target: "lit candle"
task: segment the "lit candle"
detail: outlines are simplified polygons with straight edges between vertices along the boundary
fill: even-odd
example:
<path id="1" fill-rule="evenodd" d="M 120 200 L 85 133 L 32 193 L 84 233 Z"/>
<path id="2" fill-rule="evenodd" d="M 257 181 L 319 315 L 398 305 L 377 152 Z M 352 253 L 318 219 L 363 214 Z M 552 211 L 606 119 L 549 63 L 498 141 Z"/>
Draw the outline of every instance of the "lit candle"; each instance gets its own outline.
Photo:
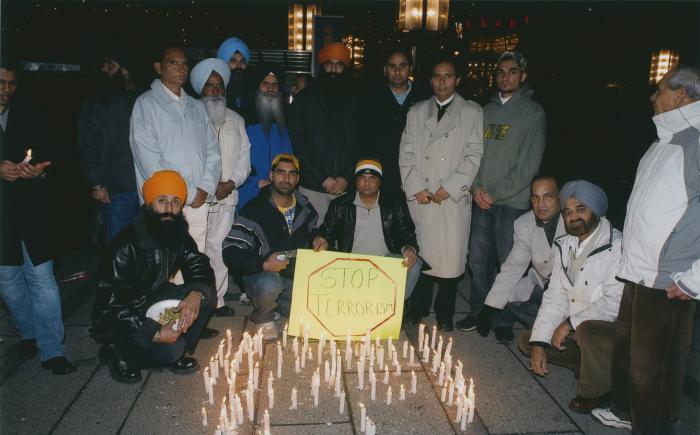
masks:
<path id="1" fill-rule="evenodd" d="M 453 402 L 454 390 L 455 384 L 454 380 L 450 377 L 448 379 L 450 383 L 448 394 L 447 404 L 448 406 L 452 406 Z"/>
<path id="2" fill-rule="evenodd" d="M 254 395 L 253 390 L 250 385 L 246 391 L 246 398 L 247 406 L 248 418 L 250 422 L 254 422 L 254 406 L 253 397 Z"/>
<path id="3" fill-rule="evenodd" d="M 358 369 L 358 389 L 363 390 L 364 388 L 364 361 L 360 360 L 362 361 L 358 361 L 357 365 Z"/>
<path id="4" fill-rule="evenodd" d="M 468 418 L 467 411 L 468 413 L 469 406 L 468 401 L 469 403 L 469 399 L 466 399 L 465 404 L 463 407 L 464 409 L 461 416 L 460 423 L 460 430 L 462 431 L 466 431 L 466 426 Z"/>
<path id="5" fill-rule="evenodd" d="M 33 150 L 29 149 L 26 151 L 26 155 L 23 161 L 23 163 L 28 163 L 31 161 L 32 157 L 32 151 Z"/>
<path id="6" fill-rule="evenodd" d="M 387 405 L 391 405 L 392 401 L 392 389 L 390 385 L 387 390 L 386 397 L 386 403 Z"/>
<path id="7" fill-rule="evenodd" d="M 392 352 L 394 351 L 392 342 L 392 338 L 391 335 L 388 339 L 387 350 L 388 354 L 388 358 L 391 359 L 392 357 Z"/>
<path id="8" fill-rule="evenodd" d="M 281 344 L 280 344 L 278 340 L 277 345 L 277 352 L 278 350 L 277 357 L 277 379 L 281 378 L 282 374 L 282 371 L 283 357 Z"/>
<path id="9" fill-rule="evenodd" d="M 423 342 L 425 325 L 421 323 L 419 326 L 418 336 L 419 342 L 419 347 L 418 345 L 419 350 L 423 348 Z"/>
<path id="10" fill-rule="evenodd" d="M 288 332 L 288 323 L 286 323 L 284 328 L 283 331 L 283 342 L 282 344 L 285 349 L 286 349 L 287 344 Z"/>
<path id="11" fill-rule="evenodd" d="M 300 358 L 297 356 L 295 359 L 295 373 L 300 373 L 301 369 L 300 368 Z"/>
<path id="12" fill-rule="evenodd" d="M 451 351 L 453 343 L 453 340 L 451 336 L 449 339 L 449 341 L 446 347 L 445 356 L 446 357 L 449 355 L 451 355 Z"/>
<path id="13" fill-rule="evenodd" d="M 458 396 L 457 401 L 457 412 L 456 417 L 454 421 L 456 423 L 460 423 L 462 418 L 463 412 L 463 396 Z"/>
<path id="14" fill-rule="evenodd" d="M 339 411 L 340 414 L 344 414 L 345 396 L 346 395 L 344 391 L 342 391 L 340 396 Z"/>
<path id="15" fill-rule="evenodd" d="M 260 370 L 258 361 L 257 363 L 256 361 L 253 373 L 253 383 L 254 387 L 256 390 L 258 389 L 259 379 Z"/>
<path id="16" fill-rule="evenodd" d="M 207 413 L 205 407 L 202 407 L 202 412 L 201 410 L 202 416 L 202 418 L 203 426 L 206 427 L 208 422 L 207 421 Z"/>
<path id="17" fill-rule="evenodd" d="M 335 395 L 339 397 L 340 392 L 340 388 L 341 382 L 340 384 L 341 378 L 341 367 L 339 364 L 337 372 L 336 370 L 335 383 Z"/>
<path id="18" fill-rule="evenodd" d="M 360 409 L 360 430 L 361 432 L 365 432 L 366 426 L 366 410 L 364 405 L 360 401 L 359 405 Z"/>
<path id="19" fill-rule="evenodd" d="M 270 420 L 269 411 L 266 409 L 264 412 L 264 417 L 263 415 L 264 423 L 264 431 L 266 435 L 270 433 Z"/>
<path id="20" fill-rule="evenodd" d="M 428 346 L 425 346 L 423 349 L 423 363 L 428 363 L 429 361 L 430 354 L 430 350 Z"/>
<path id="21" fill-rule="evenodd" d="M 298 357 L 299 353 L 299 346 L 298 337 L 294 337 L 293 342 L 293 346 L 294 356 L 297 357 Z"/>
<path id="22" fill-rule="evenodd" d="M 378 348 L 377 353 L 377 362 L 379 367 L 382 367 L 384 364 L 384 350 L 383 346 L 382 346 Z"/>
<path id="23" fill-rule="evenodd" d="M 441 403 L 445 403 L 447 392 L 447 384 L 445 383 L 442 388 L 440 397 Z"/>
<path id="24" fill-rule="evenodd" d="M 413 366 L 415 363 L 414 359 L 414 355 L 415 351 L 413 346 L 411 344 L 410 348 L 409 361 L 409 365 Z"/>
<path id="25" fill-rule="evenodd" d="M 405 401 L 405 389 L 404 384 L 401 384 L 400 387 L 400 393 L 399 400 L 403 401 L 404 399 Z"/>
<path id="26" fill-rule="evenodd" d="M 371 395 L 371 399 L 372 401 L 376 400 L 376 376 L 374 372 L 370 372 L 370 377 Z"/>
<path id="27" fill-rule="evenodd" d="M 268 401 L 269 409 L 273 409 L 274 407 L 274 399 L 275 395 L 274 394 L 274 390 L 271 390 L 268 394 Z"/>
<path id="28" fill-rule="evenodd" d="M 310 361 L 314 360 L 313 359 L 313 354 L 311 349 L 309 347 L 307 354 L 309 362 Z"/>
<path id="29" fill-rule="evenodd" d="M 404 339 L 402 353 L 402 358 L 405 359 L 407 358 L 408 350 L 408 341 Z"/>
<path id="30" fill-rule="evenodd" d="M 270 371 L 269 374 L 267 381 L 267 388 L 268 394 L 273 388 L 273 383 L 274 377 L 273 379 L 272 371 Z"/>
<path id="31" fill-rule="evenodd" d="M 209 385 L 209 368 L 207 367 L 205 367 L 204 371 L 203 369 L 203 374 L 205 387 L 205 391 L 208 391 Z"/>
<path id="32" fill-rule="evenodd" d="M 439 385 L 443 384 L 444 380 L 445 372 L 445 366 L 444 362 L 441 362 L 440 364 L 440 368 L 438 380 L 438 385 Z"/>
<path id="33" fill-rule="evenodd" d="M 398 365 L 398 354 L 395 348 L 392 344 L 391 348 L 391 352 L 392 364 L 394 365 Z"/>
<path id="34" fill-rule="evenodd" d="M 430 348 L 433 350 L 435 350 L 436 339 L 436 335 L 437 331 L 436 325 L 433 326 L 433 327 L 430 344 Z"/>
<path id="35" fill-rule="evenodd" d="M 400 376 L 401 374 L 401 364 L 397 362 L 395 366 L 396 369 L 395 374 L 396 376 Z"/>
<path id="36" fill-rule="evenodd" d="M 384 374 L 383 383 L 386 385 L 390 384 L 389 383 L 389 370 L 388 365 L 385 364 L 384 367 Z"/>
<path id="37" fill-rule="evenodd" d="M 472 423 L 473 421 L 475 409 L 475 394 L 473 394 L 471 399 L 468 399 L 470 404 L 468 416 L 467 421 L 468 423 Z"/>
<path id="38" fill-rule="evenodd" d="M 443 338 L 440 335 L 438 342 L 437 353 L 439 358 L 442 359 L 442 358 Z"/>
<path id="39" fill-rule="evenodd" d="M 417 378 L 415 373 L 416 372 L 412 370 L 411 375 L 412 376 L 411 381 L 411 393 L 414 394 L 416 393 L 417 387 Z"/>
<path id="40" fill-rule="evenodd" d="M 213 355 L 210 359 L 209 367 L 211 376 L 211 378 L 216 378 L 216 372 L 217 374 L 216 367 L 216 362 L 215 364 L 214 359 Z"/>
<path id="41" fill-rule="evenodd" d="M 213 388 L 213 384 L 212 379 L 214 379 L 210 377 L 209 380 L 210 384 L 209 385 L 208 392 L 209 404 L 212 405 L 214 404 Z"/>
<path id="42" fill-rule="evenodd" d="M 223 368 L 224 364 L 224 351 L 223 353 L 224 345 L 225 342 L 223 338 L 219 345 L 217 354 L 219 366 Z"/>
<path id="43" fill-rule="evenodd" d="M 237 393 L 235 396 L 236 408 L 236 412 L 237 422 L 239 426 L 243 424 L 244 415 L 240 397 Z"/>
<path id="44" fill-rule="evenodd" d="M 330 375 L 330 367 L 329 362 L 327 359 L 324 363 L 324 381 L 325 383 L 329 383 Z"/>
<path id="45" fill-rule="evenodd" d="M 297 392 L 296 388 L 293 388 L 291 394 L 291 401 L 292 403 L 290 409 L 297 409 L 298 406 L 297 401 Z"/>
<path id="46" fill-rule="evenodd" d="M 230 366 L 229 359 L 229 355 L 227 355 L 224 359 L 224 373 L 226 378 L 228 379 L 229 377 L 229 372 Z"/>

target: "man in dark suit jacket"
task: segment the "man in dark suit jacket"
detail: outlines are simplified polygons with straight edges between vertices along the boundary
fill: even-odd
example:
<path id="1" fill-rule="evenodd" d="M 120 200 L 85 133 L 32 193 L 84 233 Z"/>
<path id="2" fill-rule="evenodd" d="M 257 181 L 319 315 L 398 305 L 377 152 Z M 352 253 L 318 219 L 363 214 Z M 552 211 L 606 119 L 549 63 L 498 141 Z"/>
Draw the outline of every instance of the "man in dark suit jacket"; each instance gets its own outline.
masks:
<path id="1" fill-rule="evenodd" d="M 49 202 L 47 169 L 51 164 L 45 123 L 38 119 L 36 107 L 16 98 L 19 70 L 17 66 L 3 63 L 0 67 L 0 222 L 0 294 L 8 307 L 13 321 L 22 339 L 19 345 L 20 355 L 24 358 L 33 358 L 40 351 L 43 367 L 59 375 L 74 372 L 76 368 L 65 358 L 64 332 L 59 291 L 53 269 L 50 223 L 51 209 Z"/>

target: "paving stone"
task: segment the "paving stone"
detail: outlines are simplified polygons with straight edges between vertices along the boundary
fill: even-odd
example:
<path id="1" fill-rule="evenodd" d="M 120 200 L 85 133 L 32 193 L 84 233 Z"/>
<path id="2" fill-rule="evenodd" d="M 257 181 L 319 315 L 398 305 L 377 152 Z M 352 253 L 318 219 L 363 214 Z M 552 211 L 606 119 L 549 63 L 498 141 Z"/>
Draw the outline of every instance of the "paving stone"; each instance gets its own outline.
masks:
<path id="1" fill-rule="evenodd" d="M 73 313 L 69 319 L 64 321 L 65 326 L 71 325 L 76 326 L 91 326 L 92 322 L 92 317 L 91 319 L 93 304 L 94 306 L 94 298 L 90 298 L 90 300 L 86 302 L 81 306 Z"/>
<path id="2" fill-rule="evenodd" d="M 329 424 L 290 425 L 286 426 L 283 425 L 271 426 L 270 435 L 348 435 L 357 433 L 357 431 L 353 431 L 353 426 L 349 423 L 331 423 Z"/>

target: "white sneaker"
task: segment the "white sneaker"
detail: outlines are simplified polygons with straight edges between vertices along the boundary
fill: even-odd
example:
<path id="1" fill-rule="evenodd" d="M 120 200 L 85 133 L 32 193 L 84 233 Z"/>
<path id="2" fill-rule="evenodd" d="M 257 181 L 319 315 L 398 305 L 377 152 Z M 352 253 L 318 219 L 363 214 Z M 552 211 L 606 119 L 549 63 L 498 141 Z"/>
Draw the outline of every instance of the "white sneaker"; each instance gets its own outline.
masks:
<path id="1" fill-rule="evenodd" d="M 607 426 L 624 429 L 632 430 L 631 422 L 624 420 L 620 418 L 612 412 L 610 408 L 597 408 L 593 410 L 592 409 L 591 414 L 599 420 L 603 424 Z"/>
<path id="2" fill-rule="evenodd" d="M 256 329 L 262 329 L 263 339 L 267 342 L 275 341 L 278 337 L 278 333 L 277 328 L 274 321 L 268 322 L 256 325 Z"/>

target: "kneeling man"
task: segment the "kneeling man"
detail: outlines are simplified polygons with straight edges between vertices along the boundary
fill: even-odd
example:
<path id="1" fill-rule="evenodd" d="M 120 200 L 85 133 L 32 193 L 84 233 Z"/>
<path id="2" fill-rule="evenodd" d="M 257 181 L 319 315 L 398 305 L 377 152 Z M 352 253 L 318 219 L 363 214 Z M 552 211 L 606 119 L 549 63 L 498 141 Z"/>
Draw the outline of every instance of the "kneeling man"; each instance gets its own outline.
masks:
<path id="1" fill-rule="evenodd" d="M 111 242 L 106 255 L 93 311 L 93 333 L 98 342 L 106 343 L 99 351 L 100 360 L 108 365 L 112 377 L 119 382 L 138 382 L 141 378 L 140 369 L 165 366 L 177 373 L 194 372 L 198 364 L 194 358 L 185 356 L 185 350 L 191 355 L 216 301 L 214 289 L 214 275 L 207 257 L 198 251 L 197 246 L 188 232 L 187 224 L 181 212 L 187 198 L 187 184 L 176 171 L 165 170 L 156 172 L 144 182 L 142 190 L 144 202 L 133 224 L 122 232 Z M 182 300 L 175 309 L 177 319 L 164 324 L 145 316 L 148 308 L 157 302 L 168 299 Z M 169 281 L 180 269 L 185 283 L 177 286 Z"/>
<path id="2" fill-rule="evenodd" d="M 548 289 L 546 290 L 532 330 L 524 333 L 519 337 L 518 344 L 520 350 L 531 358 L 531 370 L 542 377 L 547 374 L 546 361 L 566 367 L 579 374 L 576 397 L 568 405 L 574 412 L 587 413 L 608 401 L 611 387 L 611 365 L 614 334 L 614 322 L 617 318 L 622 292 L 623 284 L 614 278 L 619 267 L 622 235 L 604 216 L 607 209 L 607 196 L 600 187 L 584 180 L 577 180 L 566 184 L 561 190 L 560 197 L 565 227 L 567 234 L 554 241 L 555 262 Z"/>
<path id="3" fill-rule="evenodd" d="M 344 195 L 331 202 L 323 223 L 319 229 L 319 235 L 314 238 L 313 244 L 314 250 L 324 250 L 337 245 L 338 251 L 369 255 L 385 256 L 403 258 L 403 263 L 408 269 L 404 299 L 408 299 L 412 292 L 420 275 L 421 268 L 423 263 L 417 255 L 418 249 L 415 228 L 405 200 L 395 200 L 391 197 L 380 195 L 382 172 L 382 164 L 376 160 L 360 160 L 355 167 L 356 195 Z"/>
<path id="4" fill-rule="evenodd" d="M 306 197 L 295 191 L 299 181 L 299 161 L 293 154 L 279 154 L 273 159 L 269 176 L 271 184 L 262 188 L 256 197 L 246 204 L 234 221 L 234 225 L 223 243 L 223 259 L 229 269 L 242 275 L 246 290 L 253 303 L 254 308 L 249 317 L 262 331 L 265 341 L 271 341 L 277 338 L 278 334 L 274 321 L 276 308 L 283 316 L 288 317 L 291 309 L 293 274 L 293 265 L 285 252 L 309 247 L 312 233 L 315 229 L 318 216 L 315 210 Z"/>

